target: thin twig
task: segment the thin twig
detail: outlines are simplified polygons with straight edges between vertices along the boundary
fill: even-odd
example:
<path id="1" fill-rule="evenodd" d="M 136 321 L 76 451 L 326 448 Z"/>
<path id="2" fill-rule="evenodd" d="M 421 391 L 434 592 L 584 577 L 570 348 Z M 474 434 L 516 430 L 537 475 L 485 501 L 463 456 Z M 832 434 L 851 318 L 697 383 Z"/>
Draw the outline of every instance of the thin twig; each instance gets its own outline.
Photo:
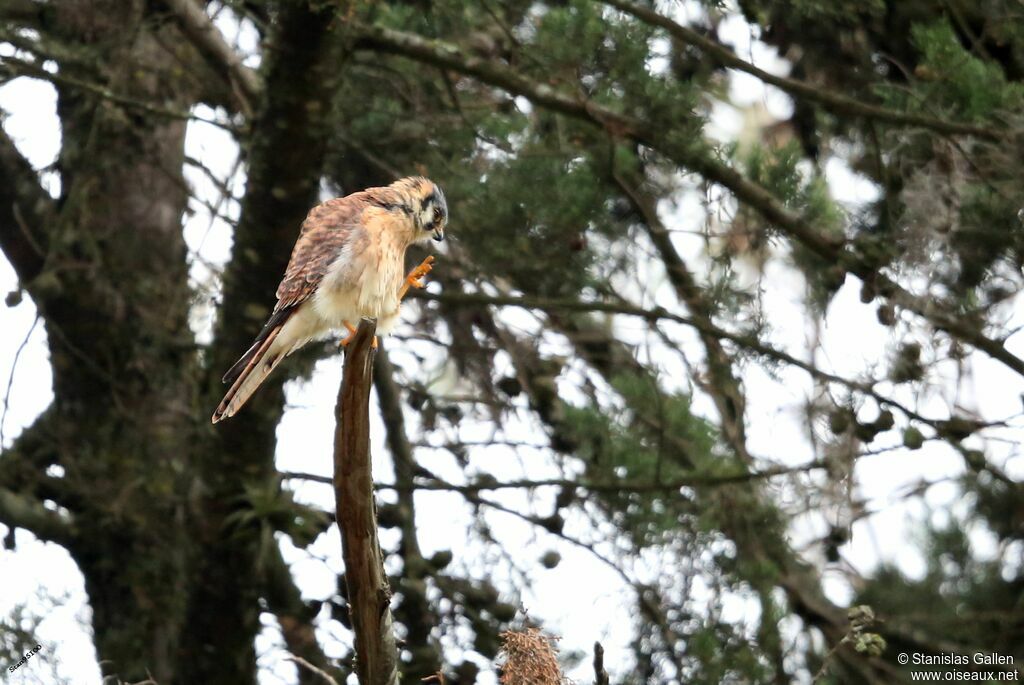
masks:
<path id="1" fill-rule="evenodd" d="M 602 312 L 634 316 L 651 321 L 666 320 L 690 326 L 699 331 L 734 343 L 750 351 L 785 363 L 800 369 L 816 378 L 846 386 L 850 389 L 870 396 L 883 405 L 897 409 L 908 417 L 934 427 L 940 420 L 926 417 L 894 399 L 881 394 L 868 384 L 855 381 L 824 371 L 785 352 L 764 344 L 751 335 L 732 333 L 708 322 L 672 313 L 662 307 L 647 309 L 625 303 L 584 301 L 526 296 L 500 295 L 493 296 L 481 293 L 448 292 L 437 294 L 421 290 L 409 294 L 410 298 L 439 301 L 448 304 L 468 306 L 482 305 L 508 306 L 552 311 Z"/>
<path id="2" fill-rule="evenodd" d="M 4 426 L 9 407 L 9 400 L 15 374 L 21 354 L 27 345 L 41 317 L 38 311 L 34 320 L 26 335 L 17 349 L 12 364 L 6 388 L 3 402 L 4 406 L 3 412 L 0 416 L 0 449 L 2 449 L 5 441 L 4 434 Z"/>
<path id="3" fill-rule="evenodd" d="M 794 466 L 780 466 L 754 471 L 739 471 L 734 473 L 708 474 L 696 473 L 686 477 L 663 482 L 654 481 L 646 482 L 614 481 L 604 483 L 569 479 L 525 479 L 505 481 L 483 481 L 474 483 L 458 484 L 436 479 L 422 479 L 408 486 L 415 490 L 428 491 L 449 491 L 468 494 L 509 489 L 553 487 L 567 487 L 584 489 L 593 492 L 676 492 L 683 488 L 724 486 L 823 469 L 829 467 L 823 460 Z M 302 480 L 324 484 L 334 484 L 330 477 L 301 472 L 285 471 L 280 473 L 285 479 Z M 374 484 L 375 490 L 394 490 L 398 488 L 398 484 L 379 482 Z"/>
<path id="4" fill-rule="evenodd" d="M 126 107 L 137 109 L 151 114 L 170 119 L 203 122 L 224 129 L 236 135 L 240 133 L 240 129 L 234 125 L 210 119 L 206 119 L 185 111 L 171 109 L 116 93 L 104 86 L 72 77 L 49 72 L 35 64 L 13 57 L 4 57 L 3 64 L 9 73 L 42 79 L 52 83 L 78 89 L 98 96 L 104 99 Z"/>
<path id="5" fill-rule="evenodd" d="M 318 676 L 331 685 L 340 685 L 332 676 L 301 657 L 290 653 L 285 655 L 286 659 L 294 662 Z"/>

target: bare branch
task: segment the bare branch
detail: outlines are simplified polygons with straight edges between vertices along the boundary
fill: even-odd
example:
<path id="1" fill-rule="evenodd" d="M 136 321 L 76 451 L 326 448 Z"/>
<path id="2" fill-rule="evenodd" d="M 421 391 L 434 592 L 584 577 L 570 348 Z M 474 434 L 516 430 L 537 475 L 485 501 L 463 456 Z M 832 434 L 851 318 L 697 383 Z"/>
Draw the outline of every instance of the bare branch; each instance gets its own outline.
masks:
<path id="1" fill-rule="evenodd" d="M 411 292 L 409 297 L 443 302 L 447 304 L 468 306 L 484 304 L 538 309 L 548 312 L 568 311 L 587 312 L 602 312 L 635 316 L 651 321 L 666 320 L 690 326 L 701 332 L 724 340 L 728 340 L 750 351 L 795 367 L 820 380 L 840 384 L 850 389 L 870 396 L 882 405 L 896 409 L 910 418 L 932 426 L 938 426 L 942 421 L 924 416 L 907 406 L 878 392 L 871 385 L 842 377 L 822 370 L 787 353 L 762 342 L 752 335 L 732 333 L 709 322 L 675 314 L 660 307 L 646 309 L 623 303 L 599 302 L 585 302 L 576 300 L 509 296 L 458 292 L 438 294 L 422 291 Z"/>
<path id="2" fill-rule="evenodd" d="M 59 416 L 55 408 L 51 405 L 15 438 L 10 446 L 0 451 L 0 484 L 24 497 L 39 501 L 50 500 L 73 511 L 79 502 L 78 496 L 68 479 L 47 474 L 49 465 L 61 463 L 61 448 L 56 433 Z"/>
<path id="3" fill-rule="evenodd" d="M 356 672 L 361 685 L 395 685 L 398 681 L 398 654 L 390 605 L 391 595 L 378 538 L 370 453 L 369 395 L 372 381 L 374 322 L 363 319 L 355 336 L 346 349 L 343 378 L 337 402 L 334 463 L 335 479 L 336 515 L 342 539 L 343 554 L 356 653 Z"/>
<path id="4" fill-rule="evenodd" d="M 239 134 L 239 129 L 231 124 L 201 117 L 186 111 L 172 109 L 160 105 L 119 94 L 102 85 L 48 71 L 35 64 L 13 57 L 5 57 L 0 65 L 8 74 L 33 77 L 86 92 L 125 107 L 139 110 L 159 117 L 187 121 L 198 121 L 219 127 L 235 134 Z"/>
<path id="5" fill-rule="evenodd" d="M 47 226 L 55 210 L 53 201 L 40 184 L 38 176 L 32 166 L 18 151 L 12 140 L 0 128 L 0 248 L 14 268 L 21 284 L 28 284 L 42 271 L 48 242 L 46 236 Z"/>
<path id="6" fill-rule="evenodd" d="M 287 564 L 281 555 L 279 546 L 271 546 L 263 565 L 263 594 L 269 610 L 277 617 L 290 657 L 316 674 L 324 676 L 328 667 L 328 661 L 316 637 L 314 621 L 316 613 L 303 599 Z M 300 685 L 311 685 L 317 679 L 300 672 Z"/>
<path id="7" fill-rule="evenodd" d="M 257 73 L 243 64 L 241 58 L 227 42 L 200 5 L 193 0 L 164 0 L 175 16 L 181 29 L 211 66 L 224 78 L 232 93 L 239 102 L 240 110 L 250 117 L 253 111 L 253 104 L 258 98 L 262 90 L 262 83 Z"/>
<path id="8" fill-rule="evenodd" d="M 2 449 L 5 441 L 4 436 L 4 426 L 6 421 L 6 417 L 10 406 L 10 394 L 13 386 L 14 378 L 22 352 L 27 345 L 41 318 L 38 312 L 31 326 L 16 351 L 12 364 L 3 400 L 3 409 L 0 415 L 0 449 Z"/>
<path id="9" fill-rule="evenodd" d="M 681 638 L 671 626 L 662 609 L 664 603 L 657 587 L 645 584 L 635 579 L 617 562 L 597 549 L 594 544 L 582 541 L 558 529 L 554 529 L 538 516 L 522 512 L 495 501 L 480 497 L 479 494 L 463 493 L 467 501 L 472 504 L 489 508 L 509 515 L 535 526 L 542 528 L 552 535 L 588 553 L 610 569 L 635 591 L 639 608 L 642 614 L 656 626 L 661 634 L 669 657 L 675 665 L 677 672 L 682 672 L 675 645 L 682 642 Z M 431 473 L 434 480 L 444 481 Z"/>
<path id="10" fill-rule="evenodd" d="M 827 468 L 827 464 L 821 460 L 793 466 L 777 466 L 756 470 L 748 470 L 718 473 L 694 473 L 685 477 L 662 481 L 611 481 L 607 482 L 585 481 L 566 478 L 542 479 L 526 479 L 506 481 L 483 480 L 464 484 L 455 484 L 447 481 L 432 479 L 422 479 L 407 485 L 392 483 L 374 483 L 375 490 L 399 490 L 404 489 L 458 492 L 464 494 L 476 494 L 480 492 L 522 488 L 531 489 L 546 487 L 578 488 L 595 492 L 609 492 L 668 493 L 677 492 L 683 488 L 724 486 Z M 315 474 L 288 471 L 281 474 L 284 478 L 303 480 L 325 484 L 333 484 L 333 479 Z"/>
<path id="11" fill-rule="evenodd" d="M 288 654 L 285 658 L 294 662 L 317 676 L 330 685 L 338 685 L 338 683 L 331 675 L 302 658 L 293 654 Z"/>
<path id="12" fill-rule="evenodd" d="M 74 523 L 72 518 L 47 509 L 41 502 L 11 491 L 6 488 L 0 488 L 0 522 L 7 526 L 29 530 L 38 538 L 67 546 L 74 536 Z"/>
<path id="13" fill-rule="evenodd" d="M 599 642 L 595 642 L 593 650 L 594 654 L 593 661 L 593 665 L 595 672 L 595 685 L 609 685 L 609 676 L 604 667 L 604 651 L 603 647 Z"/>

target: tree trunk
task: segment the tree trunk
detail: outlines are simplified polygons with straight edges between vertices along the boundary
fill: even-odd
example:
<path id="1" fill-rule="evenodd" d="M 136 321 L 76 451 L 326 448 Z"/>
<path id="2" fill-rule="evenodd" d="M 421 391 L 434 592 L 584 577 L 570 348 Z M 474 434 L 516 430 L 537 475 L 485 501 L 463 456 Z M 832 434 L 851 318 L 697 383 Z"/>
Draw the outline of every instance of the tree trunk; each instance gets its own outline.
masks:
<path id="1" fill-rule="evenodd" d="M 214 432 L 208 416 L 222 390 L 218 378 L 260 329 L 262 314 L 270 305 L 299 226 L 318 190 L 337 53 L 328 11 L 316 12 L 303 3 L 281 8 L 264 61 L 264 79 L 274 97 L 263 102 L 249 142 L 249 187 L 235 239 L 236 255 L 225 278 L 224 308 L 216 345 L 202 367 L 187 316 L 193 299 L 181 223 L 189 192 L 182 174 L 187 111 L 207 93 L 203 61 L 162 9 L 141 0 L 67 0 L 45 15 L 46 29 L 76 56 L 60 62 L 57 83 L 62 145 L 59 161 L 63 193 L 52 207 L 8 138 L 0 136 L 0 168 L 14 181 L 3 194 L 2 247 L 38 307 L 49 334 L 55 403 L 3 456 L 3 511 L 41 536 L 66 545 L 83 573 L 92 608 L 92 626 L 103 673 L 128 682 L 152 678 L 163 684 L 255 682 L 254 640 L 259 628 L 260 597 L 270 592 L 263 581 L 273 583 L 276 596 L 299 597 L 276 565 L 259 575 L 259 526 L 231 526 L 228 517 L 244 505 L 245 488 L 272 479 L 276 421 L 282 412 L 281 373 L 262 392 L 248 412 Z M 42 475 L 48 463 L 63 467 L 62 478 Z M 49 498 L 64 508 L 55 515 L 41 506 Z"/>
<path id="2" fill-rule="evenodd" d="M 226 683 L 255 681 L 254 639 L 259 629 L 260 597 L 266 590 L 253 571 L 262 571 L 259 529 L 228 527 L 228 517 L 239 508 L 246 486 L 277 487 L 274 465 L 276 427 L 283 411 L 283 369 L 271 376 L 241 414 L 211 429 L 208 416 L 224 391 L 219 377 L 245 351 L 271 311 L 276 285 L 284 271 L 301 222 L 317 198 L 326 139 L 333 80 L 339 66 L 337 35 L 330 30 L 331 12 L 313 10 L 304 2 L 282 7 L 265 58 L 265 99 L 253 124 L 248 149 L 248 181 L 240 219 L 234 235 L 233 257 L 224 276 L 224 295 L 202 403 L 196 420 L 204 427 L 206 457 L 197 468 L 203 495 L 195 530 L 199 549 L 188 616 L 191 631 L 184 636 L 179 665 L 179 683 Z"/>
<path id="3" fill-rule="evenodd" d="M 48 327 L 56 399 L 50 426 L 64 472 L 64 503 L 75 515 L 77 533 L 69 547 L 85 578 L 93 612 L 93 630 L 104 673 L 130 680 L 152 677 L 170 683 L 184 617 L 189 546 L 185 524 L 185 479 L 193 431 L 190 413 L 196 390 L 193 342 L 187 319 L 190 298 L 181 221 L 188 197 L 182 173 L 186 122 L 159 117 L 70 89 L 58 88 L 63 143 L 59 163 L 63 174 L 59 216 L 50 227 L 49 249 L 43 271 L 29 287 Z M 169 108 L 188 108 L 188 88 L 169 64 L 160 42 L 173 39 L 167 29 L 145 24 L 143 3 L 63 3 L 57 15 L 60 30 L 95 59 L 96 67 L 70 65 L 61 71 L 70 77 L 105 83 L 107 88 L 133 100 L 166 102 Z"/>

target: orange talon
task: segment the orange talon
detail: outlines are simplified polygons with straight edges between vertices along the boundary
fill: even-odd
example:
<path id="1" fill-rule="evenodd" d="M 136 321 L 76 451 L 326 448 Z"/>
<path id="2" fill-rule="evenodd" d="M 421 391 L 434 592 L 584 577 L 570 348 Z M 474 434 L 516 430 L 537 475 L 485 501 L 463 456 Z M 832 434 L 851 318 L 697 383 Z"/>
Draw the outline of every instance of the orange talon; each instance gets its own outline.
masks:
<path id="1" fill-rule="evenodd" d="M 339 348 L 345 348 L 352 340 L 355 336 L 358 328 L 347 321 L 343 321 L 343 325 L 345 326 L 349 333 L 346 337 L 339 342 Z M 375 335 L 372 342 L 372 349 L 378 349 L 378 337 Z"/>
<path id="2" fill-rule="evenodd" d="M 343 321 L 344 326 L 349 332 L 347 336 L 339 342 L 339 348 L 343 348 L 347 346 L 352 340 L 356 334 L 357 328 L 347 321 Z"/>
<path id="3" fill-rule="evenodd" d="M 402 287 L 399 292 L 399 299 L 404 298 L 411 286 L 412 287 L 423 289 L 425 284 L 421 279 L 431 272 L 435 258 L 433 255 L 429 255 L 416 267 L 408 274 Z"/>

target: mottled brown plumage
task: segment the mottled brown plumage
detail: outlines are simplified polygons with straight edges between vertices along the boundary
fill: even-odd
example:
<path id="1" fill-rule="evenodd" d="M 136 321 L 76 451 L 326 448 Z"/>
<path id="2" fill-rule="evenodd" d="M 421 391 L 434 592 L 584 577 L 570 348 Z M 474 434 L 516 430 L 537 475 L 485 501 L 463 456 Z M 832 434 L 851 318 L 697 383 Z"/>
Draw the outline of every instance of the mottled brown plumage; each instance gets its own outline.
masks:
<path id="1" fill-rule="evenodd" d="M 371 188 L 345 197 L 329 200 L 312 209 L 303 223 L 284 276 L 276 292 L 278 300 L 270 318 L 245 355 L 224 375 L 224 382 L 232 385 L 212 416 L 214 424 L 235 414 L 282 359 L 310 341 L 332 330 L 353 326 L 362 318 L 377 319 L 379 333 L 387 333 L 397 321 L 401 298 L 409 285 L 421 285 L 418 279 L 430 270 L 430 259 L 403 280 L 405 251 L 411 244 L 429 239 L 443 240 L 448 208 L 442 190 L 424 177 L 409 177 L 382 188 Z"/>

